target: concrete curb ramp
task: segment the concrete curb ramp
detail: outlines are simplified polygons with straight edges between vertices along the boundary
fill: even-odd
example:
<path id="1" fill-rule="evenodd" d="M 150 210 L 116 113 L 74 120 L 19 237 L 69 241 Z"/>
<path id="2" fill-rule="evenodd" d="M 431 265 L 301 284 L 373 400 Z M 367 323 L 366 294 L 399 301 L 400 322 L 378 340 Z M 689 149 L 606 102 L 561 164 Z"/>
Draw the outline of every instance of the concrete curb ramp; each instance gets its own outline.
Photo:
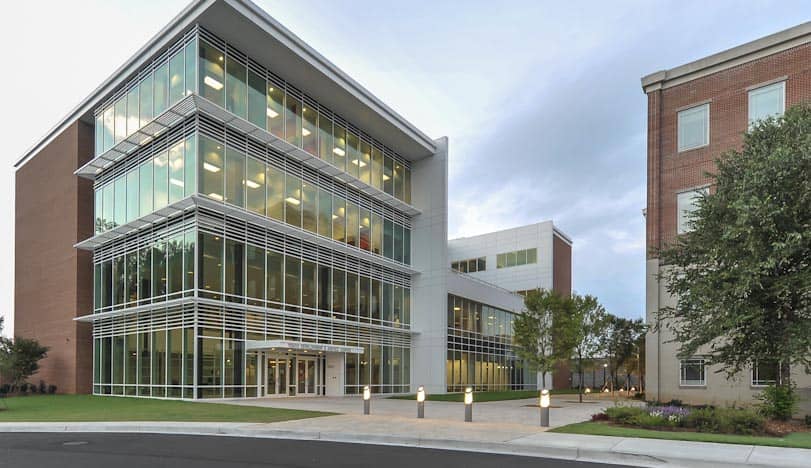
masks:
<path id="1" fill-rule="evenodd" d="M 0 423 L 0 432 L 45 432 L 140 433 L 219 436 L 305 440 L 399 446 L 503 454 L 650 467 L 740 467 L 810 467 L 811 450 L 788 448 L 696 442 L 547 433 L 539 433 L 501 443 L 494 443 L 409 437 L 395 437 L 390 435 L 346 433 L 279 429 L 262 423 L 102 422 L 68 422 L 64 423 Z"/>

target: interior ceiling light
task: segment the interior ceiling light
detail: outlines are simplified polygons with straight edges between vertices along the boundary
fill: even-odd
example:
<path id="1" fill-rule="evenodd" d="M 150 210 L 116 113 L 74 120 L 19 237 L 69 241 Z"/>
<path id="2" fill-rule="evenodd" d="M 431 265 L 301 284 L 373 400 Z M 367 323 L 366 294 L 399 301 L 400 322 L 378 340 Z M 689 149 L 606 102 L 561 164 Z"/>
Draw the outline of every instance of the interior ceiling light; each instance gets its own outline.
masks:
<path id="1" fill-rule="evenodd" d="M 299 205 L 300 203 L 301 202 L 297 199 L 293 197 L 288 197 L 284 200 L 289 203 L 295 205 Z"/>
<path id="2" fill-rule="evenodd" d="M 310 135 L 311 133 L 308 129 L 304 128 L 302 130 L 302 135 L 305 136 L 305 137 Z"/>
<path id="3" fill-rule="evenodd" d="M 184 188 L 184 182 L 177 179 L 171 178 L 170 181 L 171 184 L 182 188 L 183 186 Z"/>
<path id="4" fill-rule="evenodd" d="M 333 153 L 337 154 L 337 155 L 342 157 L 345 156 L 345 152 L 343 149 L 336 147 L 333 149 Z"/>
<path id="5" fill-rule="evenodd" d="M 383 176 L 383 180 L 386 181 L 390 179 L 390 177 L 388 175 L 384 174 Z"/>
<path id="6" fill-rule="evenodd" d="M 219 81 L 207 75 L 204 79 L 204 84 L 205 84 L 210 87 L 217 91 L 221 90 L 223 88 L 223 84 Z"/>
<path id="7" fill-rule="evenodd" d="M 357 159 L 354 159 L 353 161 L 352 159 L 352 163 L 360 167 L 365 167 L 366 165 L 366 163 Z"/>
<path id="8" fill-rule="evenodd" d="M 210 172 L 215 173 L 219 172 L 221 169 L 220 167 L 204 161 L 203 165 L 204 169 Z"/>
<path id="9" fill-rule="evenodd" d="M 221 201 L 223 201 L 223 199 L 222 195 L 215 193 L 209 193 L 208 196 L 214 199 Z"/>
<path id="10" fill-rule="evenodd" d="M 260 187 L 260 184 L 257 183 L 251 180 L 246 180 L 245 184 L 250 188 L 255 189 Z"/>
<path id="11" fill-rule="evenodd" d="M 279 114 L 272 109 L 271 108 L 267 108 L 267 116 L 272 119 L 277 117 Z"/>

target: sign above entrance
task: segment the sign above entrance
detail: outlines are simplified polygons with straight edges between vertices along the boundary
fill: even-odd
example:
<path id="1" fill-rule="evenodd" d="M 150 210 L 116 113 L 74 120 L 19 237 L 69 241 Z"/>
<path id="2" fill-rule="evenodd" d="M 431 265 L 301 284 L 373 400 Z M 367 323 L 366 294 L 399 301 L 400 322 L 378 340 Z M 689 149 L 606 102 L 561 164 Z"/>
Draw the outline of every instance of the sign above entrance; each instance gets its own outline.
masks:
<path id="1" fill-rule="evenodd" d="M 301 351 L 330 352 L 343 353 L 362 354 L 364 351 L 362 347 L 326 344 L 312 343 L 295 341 L 275 340 L 248 340 L 246 343 L 246 350 L 285 351 Z"/>

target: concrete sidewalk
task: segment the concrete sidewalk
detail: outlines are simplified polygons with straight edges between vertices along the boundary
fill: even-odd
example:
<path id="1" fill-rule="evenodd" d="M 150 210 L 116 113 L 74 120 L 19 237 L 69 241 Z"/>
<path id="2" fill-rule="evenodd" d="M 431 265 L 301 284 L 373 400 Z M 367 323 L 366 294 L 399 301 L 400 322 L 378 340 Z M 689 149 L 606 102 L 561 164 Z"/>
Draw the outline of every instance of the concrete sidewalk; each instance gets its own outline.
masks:
<path id="1" fill-rule="evenodd" d="M 258 423 L 111 422 L 105 423 L 0 423 L 0 432 L 107 432 L 185 434 L 328 441 L 337 442 L 405 446 L 506 454 L 653 467 L 666 466 L 707 467 L 758 466 L 807 467 L 811 458 L 811 450 L 723 444 L 548 433 L 519 424 L 470 423 L 397 417 L 390 415 L 344 415 L 332 416 L 268 424 Z"/>

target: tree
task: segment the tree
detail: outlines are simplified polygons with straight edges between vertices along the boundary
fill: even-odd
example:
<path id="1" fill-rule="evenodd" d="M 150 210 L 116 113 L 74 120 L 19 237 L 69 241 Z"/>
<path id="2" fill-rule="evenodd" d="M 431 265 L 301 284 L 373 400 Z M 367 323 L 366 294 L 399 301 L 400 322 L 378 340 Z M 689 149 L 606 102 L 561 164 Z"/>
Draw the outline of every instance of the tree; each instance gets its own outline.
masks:
<path id="1" fill-rule="evenodd" d="M 646 328 L 641 319 L 629 319 L 608 314 L 600 341 L 601 348 L 607 361 L 609 372 L 611 376 L 611 387 L 613 392 L 617 384 L 618 371 L 624 367 L 637 353 L 639 338 L 644 335 Z M 630 373 L 626 373 L 626 383 L 628 379 Z"/>
<path id="2" fill-rule="evenodd" d="M 17 337 L 13 339 L 4 338 L 0 337 L 0 372 L 9 378 L 13 387 L 18 388 L 32 375 L 38 371 L 39 367 L 38 362 L 47 355 L 48 348 L 40 345 L 36 340 Z"/>
<path id="3" fill-rule="evenodd" d="M 606 323 L 606 311 L 596 298 L 590 295 L 582 296 L 575 294 L 569 299 L 571 303 L 571 314 L 567 317 L 565 326 L 560 327 L 567 336 L 563 338 L 566 342 L 565 348 L 571 349 L 575 364 L 575 369 L 579 378 L 579 400 L 582 404 L 583 390 L 584 366 L 598 355 L 600 348 L 600 338 Z"/>
<path id="4" fill-rule="evenodd" d="M 664 266 L 659 278 L 665 281 L 668 292 L 676 297 L 676 306 L 660 310 L 657 323 L 672 330 L 674 341 L 680 343 L 679 356 L 685 358 L 700 352 L 706 356 L 710 364 L 718 364 L 728 377 L 763 361 L 778 361 L 782 368 L 778 379 L 780 384 L 790 383 L 789 366 L 801 365 L 808 369 L 811 364 L 811 147 L 811 106 L 801 105 L 790 109 L 780 118 L 766 120 L 756 125 L 745 135 L 742 150 L 726 152 L 716 160 L 716 172 L 709 175 L 714 193 L 701 196 L 690 223 L 692 231 L 679 237 L 658 254 Z"/>
<path id="5" fill-rule="evenodd" d="M 569 358 L 572 348 L 566 348 L 563 330 L 567 322 L 566 318 L 571 312 L 571 301 L 566 297 L 554 291 L 548 290 L 534 290 L 526 294 L 525 301 L 525 310 L 520 314 L 516 316 L 513 322 L 514 340 L 517 347 L 516 354 L 527 363 L 529 367 L 542 373 L 545 388 L 545 376 L 552 371 L 556 363 Z"/>

